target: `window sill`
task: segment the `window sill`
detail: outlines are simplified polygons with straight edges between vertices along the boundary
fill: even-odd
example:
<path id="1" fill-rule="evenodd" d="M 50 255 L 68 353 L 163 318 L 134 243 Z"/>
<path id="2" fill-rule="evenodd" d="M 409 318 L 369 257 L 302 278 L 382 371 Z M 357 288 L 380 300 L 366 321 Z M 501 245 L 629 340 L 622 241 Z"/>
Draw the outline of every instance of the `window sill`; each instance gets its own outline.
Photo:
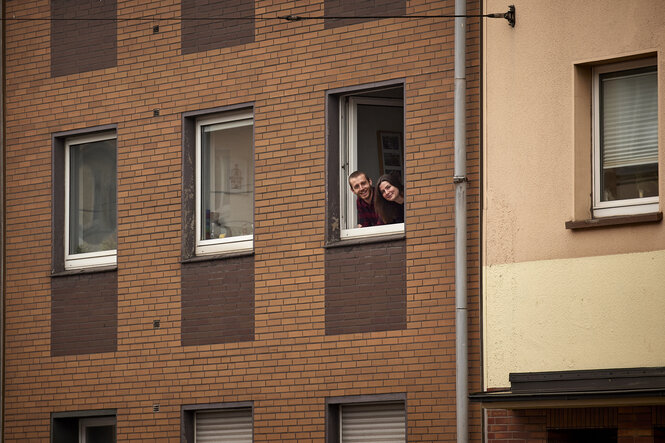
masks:
<path id="1" fill-rule="evenodd" d="M 623 225 L 632 224 L 653 223 L 657 223 L 662 221 L 663 216 L 662 212 L 655 212 L 644 214 L 628 215 L 598 218 L 577 221 L 573 220 L 564 222 L 566 229 L 577 230 L 584 229 L 599 228 Z"/>
<path id="2" fill-rule="evenodd" d="M 219 260 L 241 257 L 253 256 L 255 254 L 254 250 L 247 250 L 245 251 L 240 251 L 224 253 L 205 255 L 194 256 L 189 258 L 182 259 L 180 264 L 187 264 L 201 262 Z"/>
<path id="3" fill-rule="evenodd" d="M 87 274 L 99 273 L 108 272 L 113 272 L 117 271 L 117 265 L 110 265 L 108 266 L 102 266 L 86 268 L 76 269 L 70 269 L 56 272 L 52 272 L 51 277 L 54 278 L 70 276 L 74 275 Z"/>
<path id="4" fill-rule="evenodd" d="M 405 232 L 401 232 L 397 233 L 389 234 L 384 235 L 367 237 L 350 238 L 341 240 L 336 240 L 324 245 L 324 248 L 334 248 L 351 246 L 358 245 L 396 241 L 405 239 L 406 235 Z"/>

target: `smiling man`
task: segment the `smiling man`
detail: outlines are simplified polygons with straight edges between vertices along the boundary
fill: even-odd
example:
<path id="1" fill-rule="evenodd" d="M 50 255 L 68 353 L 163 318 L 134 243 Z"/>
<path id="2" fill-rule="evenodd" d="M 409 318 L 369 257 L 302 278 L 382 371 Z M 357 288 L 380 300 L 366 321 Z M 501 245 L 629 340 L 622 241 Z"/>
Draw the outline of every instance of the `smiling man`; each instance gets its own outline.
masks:
<path id="1" fill-rule="evenodd" d="M 368 227 L 383 224 L 380 219 L 374 208 L 374 189 L 371 181 L 363 171 L 355 171 L 350 175 L 348 180 L 351 190 L 357 197 L 356 202 L 358 217 L 358 227 Z"/>

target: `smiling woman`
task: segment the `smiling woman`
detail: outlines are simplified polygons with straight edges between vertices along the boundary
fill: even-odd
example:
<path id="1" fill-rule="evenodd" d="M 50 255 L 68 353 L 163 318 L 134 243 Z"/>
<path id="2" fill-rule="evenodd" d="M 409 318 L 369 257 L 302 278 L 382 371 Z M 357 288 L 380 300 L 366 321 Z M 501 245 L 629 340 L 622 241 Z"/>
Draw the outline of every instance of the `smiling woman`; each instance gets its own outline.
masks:
<path id="1" fill-rule="evenodd" d="M 386 174 L 379 178 L 377 185 L 377 190 L 374 203 L 376 211 L 384 224 L 404 223 L 404 188 L 398 177 L 394 175 Z"/>

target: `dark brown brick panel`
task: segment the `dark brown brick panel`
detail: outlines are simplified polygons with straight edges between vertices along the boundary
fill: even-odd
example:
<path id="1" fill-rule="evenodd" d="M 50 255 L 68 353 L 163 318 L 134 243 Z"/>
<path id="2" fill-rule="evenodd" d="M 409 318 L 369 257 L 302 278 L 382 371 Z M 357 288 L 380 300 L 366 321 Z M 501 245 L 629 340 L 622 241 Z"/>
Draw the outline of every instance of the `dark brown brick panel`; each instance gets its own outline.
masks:
<path id="1" fill-rule="evenodd" d="M 181 46 L 183 55 L 212 49 L 223 48 L 253 42 L 255 30 L 254 21 L 254 0 L 183 0 L 181 4 L 182 24 L 182 39 Z M 206 20 L 202 19 L 215 17 L 215 19 Z"/>
<path id="2" fill-rule="evenodd" d="M 248 256 L 182 264 L 182 346 L 249 341 L 254 340 L 254 256 Z"/>
<path id="3" fill-rule="evenodd" d="M 406 0 L 325 0 L 325 17 L 345 17 L 349 16 L 364 17 L 380 16 L 405 15 L 406 11 Z M 371 20 L 372 19 L 333 19 L 325 21 L 325 28 L 332 28 L 344 26 Z"/>
<path id="4" fill-rule="evenodd" d="M 51 75 L 55 77 L 116 66 L 117 61 L 116 0 L 93 1 L 87 0 L 51 0 L 51 15 L 54 19 L 51 23 Z"/>
<path id="5" fill-rule="evenodd" d="M 406 329 L 406 290 L 405 241 L 401 241 L 331 248 L 326 250 L 325 261 L 325 311 L 327 335 L 402 329 Z"/>
<path id="6" fill-rule="evenodd" d="M 51 306 L 51 355 L 55 356 L 87 354 L 107 352 L 112 352 L 116 350 L 117 336 L 117 272 L 101 272 L 51 278 L 52 301 Z"/>

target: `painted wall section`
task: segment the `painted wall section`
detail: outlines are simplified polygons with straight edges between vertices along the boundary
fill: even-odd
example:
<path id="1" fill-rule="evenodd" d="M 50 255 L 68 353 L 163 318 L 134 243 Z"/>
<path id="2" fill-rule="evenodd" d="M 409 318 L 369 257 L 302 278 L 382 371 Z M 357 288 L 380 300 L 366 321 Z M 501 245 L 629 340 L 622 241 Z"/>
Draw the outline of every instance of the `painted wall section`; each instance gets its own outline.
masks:
<path id="1" fill-rule="evenodd" d="M 564 229 L 565 222 L 575 218 L 576 181 L 590 187 L 590 179 L 576 177 L 576 166 L 583 160 L 589 161 L 591 153 L 574 151 L 579 143 L 590 143 L 590 132 L 583 141 L 575 138 L 591 111 L 589 106 L 575 114 L 575 66 L 612 60 L 624 56 L 656 53 L 658 58 L 659 120 L 659 158 L 661 211 L 665 197 L 665 167 L 663 145 L 665 93 L 665 11 L 662 0 L 584 0 L 552 0 L 548 1 L 515 1 L 517 19 L 515 28 L 510 28 L 503 19 L 485 19 L 484 35 L 483 118 L 484 153 L 483 258 L 486 265 L 516 262 L 639 252 L 665 248 L 665 225 L 661 224 L 579 232 Z M 485 12 L 506 12 L 508 3 L 500 0 L 485 0 Z"/>
<path id="2" fill-rule="evenodd" d="M 662 316 L 665 311 L 662 272 L 665 267 L 665 250 L 660 251 L 568 259 L 547 260 L 484 266 L 484 351 L 486 388 L 509 387 L 508 377 L 511 372 L 556 371 L 589 369 L 661 366 L 665 365 L 665 323 Z"/>

